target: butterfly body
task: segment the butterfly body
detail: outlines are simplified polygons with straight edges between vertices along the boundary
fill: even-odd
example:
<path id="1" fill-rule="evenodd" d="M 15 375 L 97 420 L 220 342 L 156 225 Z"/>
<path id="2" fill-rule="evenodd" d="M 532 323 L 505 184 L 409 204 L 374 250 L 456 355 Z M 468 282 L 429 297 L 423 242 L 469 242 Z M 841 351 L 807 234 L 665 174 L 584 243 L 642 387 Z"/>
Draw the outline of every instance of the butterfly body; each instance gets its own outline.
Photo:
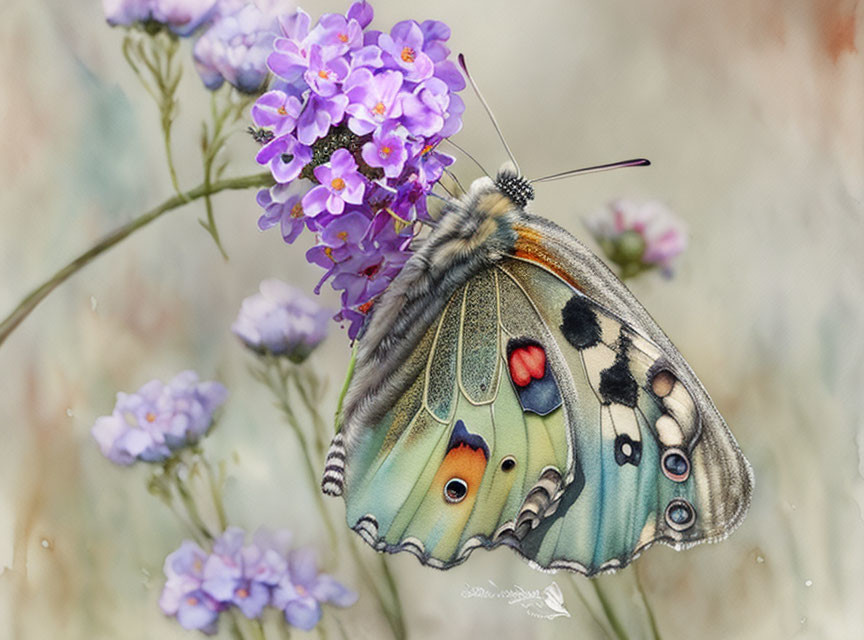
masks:
<path id="1" fill-rule="evenodd" d="M 513 173 L 502 173 L 495 179 L 478 179 L 462 198 L 448 202 L 437 225 L 374 306 L 358 341 L 355 366 L 321 484 L 325 493 L 345 496 L 348 524 L 378 551 L 411 551 L 425 564 L 445 569 L 464 561 L 475 547 L 510 546 L 537 567 L 552 570 L 562 568 L 590 574 L 622 567 L 655 541 L 679 548 L 724 537 L 741 521 L 749 503 L 753 473 L 697 377 L 650 315 L 602 261 L 564 229 L 524 210 L 531 186 Z"/>

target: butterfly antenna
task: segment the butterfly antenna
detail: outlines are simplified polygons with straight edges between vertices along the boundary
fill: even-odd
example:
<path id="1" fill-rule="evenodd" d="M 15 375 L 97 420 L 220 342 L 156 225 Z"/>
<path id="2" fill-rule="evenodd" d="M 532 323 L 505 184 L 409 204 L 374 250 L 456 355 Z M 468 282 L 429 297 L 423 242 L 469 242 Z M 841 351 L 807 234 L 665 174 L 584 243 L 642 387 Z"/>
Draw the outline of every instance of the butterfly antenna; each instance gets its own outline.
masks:
<path id="1" fill-rule="evenodd" d="M 647 166 L 651 164 L 649 160 L 641 158 L 618 162 L 571 170 L 535 179 L 529 181 L 530 184 L 545 182 L 549 182 L 584 174 L 593 173 L 628 167 Z"/>
<path id="2" fill-rule="evenodd" d="M 475 164 L 487 177 L 491 177 L 479 161 L 466 150 L 462 147 L 448 138 L 445 138 L 444 141 L 451 145 L 463 154 Z"/>
<path id="3" fill-rule="evenodd" d="M 452 180 L 463 194 L 467 192 L 457 177 L 452 172 L 445 168 L 443 170 L 446 175 Z M 450 194 L 450 190 L 445 188 L 445 189 Z M 450 195 L 452 196 L 452 192 Z"/>
<path id="4" fill-rule="evenodd" d="M 464 55 L 460 53 L 458 57 L 459 64 L 464 72 L 466 77 L 489 117 L 497 134 L 505 149 L 516 171 L 517 175 L 521 175 L 518 163 L 511 149 L 505 139 L 502 131 L 491 109 L 479 89 L 476 83 L 468 71 Z"/>

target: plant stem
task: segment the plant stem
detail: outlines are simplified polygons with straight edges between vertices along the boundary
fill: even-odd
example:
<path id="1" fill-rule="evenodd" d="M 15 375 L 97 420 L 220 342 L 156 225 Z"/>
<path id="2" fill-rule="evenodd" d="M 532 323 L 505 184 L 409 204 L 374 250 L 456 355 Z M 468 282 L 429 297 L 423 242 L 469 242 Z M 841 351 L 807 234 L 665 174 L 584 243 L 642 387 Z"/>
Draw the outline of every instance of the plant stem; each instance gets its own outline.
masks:
<path id="1" fill-rule="evenodd" d="M 32 290 L 0 324 L 0 346 L 4 342 L 15 328 L 58 286 L 97 257 L 120 242 L 139 229 L 145 226 L 165 213 L 194 200 L 226 190 L 236 190 L 273 185 L 273 179 L 269 173 L 257 174 L 220 180 L 211 184 L 209 190 L 202 184 L 187 192 L 182 196 L 174 196 L 156 207 L 131 220 L 114 231 L 58 271 L 46 281 Z"/>
<path id="2" fill-rule="evenodd" d="M 402 640 L 406 637 L 404 624 L 401 617 L 401 608 L 399 612 L 393 610 L 387 605 L 387 601 L 384 597 L 376 580 L 364 562 L 355 544 L 355 540 L 352 539 L 348 541 L 348 546 L 356 565 L 360 571 L 366 585 L 371 587 L 380 609 L 387 621 L 396 640 Z"/>
<path id="3" fill-rule="evenodd" d="M 647 614 L 652 634 L 653 640 L 663 640 L 659 630 L 653 610 L 650 605 L 642 583 L 638 569 L 634 567 L 635 576 L 637 589 L 640 595 Z"/>
<path id="4" fill-rule="evenodd" d="M 394 579 L 388 564 L 386 555 L 381 554 L 380 559 L 381 569 L 392 597 L 394 610 L 393 612 L 395 624 L 394 633 L 398 639 L 407 638 L 406 630 L 404 624 L 404 614 L 400 596 Z"/>
<path id="5" fill-rule="evenodd" d="M 608 631 L 597 615 L 589 604 L 586 598 L 577 584 L 577 581 L 573 575 L 568 576 L 572 587 L 577 596 L 580 600 L 583 606 L 589 614 L 592 620 L 602 632 L 605 637 L 610 637 Z"/>
<path id="6" fill-rule="evenodd" d="M 605 615 L 610 625 L 618 640 L 628 640 L 628 636 L 621 623 L 614 612 L 611 605 L 599 584 L 599 582 L 595 577 L 591 582 Z"/>

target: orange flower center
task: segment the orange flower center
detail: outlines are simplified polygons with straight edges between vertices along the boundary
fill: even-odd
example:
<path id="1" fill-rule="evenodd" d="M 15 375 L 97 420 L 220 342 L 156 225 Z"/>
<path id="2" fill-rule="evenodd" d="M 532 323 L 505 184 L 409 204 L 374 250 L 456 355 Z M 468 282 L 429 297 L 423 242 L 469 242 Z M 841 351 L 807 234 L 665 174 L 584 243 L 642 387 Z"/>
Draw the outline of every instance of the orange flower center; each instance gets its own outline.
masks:
<path id="1" fill-rule="evenodd" d="M 426 154 L 434 148 L 434 145 L 430 144 L 426 144 L 428 145 L 425 145 L 421 152 L 421 156 Z"/>
<path id="2" fill-rule="evenodd" d="M 323 69 L 318 72 L 319 77 L 323 79 L 329 79 L 329 72 Z"/>
<path id="3" fill-rule="evenodd" d="M 338 238 L 344 241 L 347 241 L 348 237 L 348 233 L 346 231 L 342 231 L 337 234 Z"/>
<path id="4" fill-rule="evenodd" d="M 239 588 L 241 589 L 237 589 L 235 593 L 239 598 L 244 599 L 248 597 L 249 596 L 249 592 L 248 590 L 244 588 Z"/>
<path id="5" fill-rule="evenodd" d="M 380 149 L 380 153 L 384 158 L 389 157 L 389 156 L 392 152 L 392 148 L 388 146 L 384 146 Z"/>
<path id="6" fill-rule="evenodd" d="M 324 251 L 326 256 L 332 260 L 333 260 L 332 253 L 332 248 L 328 247 L 325 247 Z"/>
<path id="7" fill-rule="evenodd" d="M 305 596 L 307 593 L 307 589 L 302 585 L 297 585 L 296 584 L 295 589 L 300 596 Z"/>
<path id="8" fill-rule="evenodd" d="M 383 102 L 379 102 L 373 107 L 372 111 L 377 115 L 382 115 L 386 112 L 386 108 Z"/>
<path id="9" fill-rule="evenodd" d="M 149 423 L 153 423 L 156 419 L 156 415 L 152 412 L 148 412 L 145 416 L 145 418 Z"/>
<path id="10" fill-rule="evenodd" d="M 186 599 L 187 604 L 191 606 L 194 606 L 198 604 L 198 600 L 195 596 L 191 596 Z"/>
<path id="11" fill-rule="evenodd" d="M 416 55 L 414 49 L 407 46 L 402 49 L 401 58 L 404 62 L 409 63 L 414 63 Z"/>
<path id="12" fill-rule="evenodd" d="M 343 43 L 347 43 L 349 39 L 347 34 L 341 33 L 337 35 L 337 38 Z"/>
<path id="13" fill-rule="evenodd" d="M 369 313 L 368 312 L 371 308 L 373 306 L 374 300 L 371 300 L 359 306 L 358 309 L 361 313 L 365 314 Z"/>
<path id="14" fill-rule="evenodd" d="M 291 209 L 290 213 L 291 217 L 295 218 L 299 218 L 304 215 L 304 211 L 301 202 L 297 202 Z"/>
<path id="15" fill-rule="evenodd" d="M 277 113 L 280 115 L 284 116 L 288 114 L 287 110 L 285 109 L 284 105 L 279 107 L 278 106 Z"/>
<path id="16" fill-rule="evenodd" d="M 334 190 L 339 191 L 343 190 L 345 187 L 345 183 L 343 179 L 338 177 L 331 180 L 331 186 Z"/>

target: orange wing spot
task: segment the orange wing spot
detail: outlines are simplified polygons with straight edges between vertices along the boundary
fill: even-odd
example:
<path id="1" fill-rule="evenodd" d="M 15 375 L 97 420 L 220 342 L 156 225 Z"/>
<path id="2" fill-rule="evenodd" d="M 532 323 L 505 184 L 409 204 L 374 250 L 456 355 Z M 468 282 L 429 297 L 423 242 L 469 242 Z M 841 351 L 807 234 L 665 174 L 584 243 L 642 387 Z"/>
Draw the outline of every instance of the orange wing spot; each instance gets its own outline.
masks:
<path id="1" fill-rule="evenodd" d="M 441 464 L 432 484 L 433 489 L 441 498 L 442 502 L 446 502 L 443 496 L 444 486 L 451 478 L 461 478 L 467 485 L 467 493 L 464 499 L 457 505 L 472 505 L 487 465 L 486 457 L 482 449 L 475 449 L 464 443 L 455 447 L 448 452 Z"/>
<path id="2" fill-rule="evenodd" d="M 515 257 L 537 264 L 552 272 L 579 291 L 584 292 L 584 288 L 566 271 L 556 262 L 555 258 L 543 245 L 543 236 L 535 230 L 525 227 L 513 226 L 518 236 L 514 253 Z"/>

